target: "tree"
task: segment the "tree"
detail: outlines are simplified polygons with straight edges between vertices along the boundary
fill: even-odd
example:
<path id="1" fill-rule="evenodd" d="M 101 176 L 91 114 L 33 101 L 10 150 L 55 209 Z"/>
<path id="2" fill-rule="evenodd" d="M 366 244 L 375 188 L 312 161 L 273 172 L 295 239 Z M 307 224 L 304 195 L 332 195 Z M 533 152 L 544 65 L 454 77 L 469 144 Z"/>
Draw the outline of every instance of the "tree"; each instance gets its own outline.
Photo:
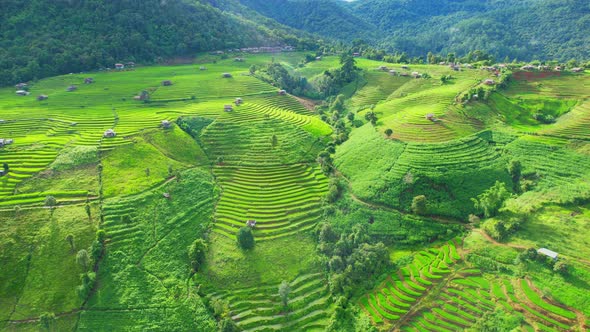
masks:
<path id="1" fill-rule="evenodd" d="M 44 204 L 51 209 L 52 209 L 57 205 L 57 201 L 55 197 L 50 195 L 47 195 L 45 199 Z"/>
<path id="2" fill-rule="evenodd" d="M 513 183 L 513 187 L 516 191 L 520 189 L 520 180 L 522 172 L 522 166 L 519 160 L 511 160 L 508 166 L 508 171 L 511 176 Z"/>
<path id="3" fill-rule="evenodd" d="M 3 169 L 5 174 L 7 174 L 9 171 L 9 167 L 8 163 L 4 162 L 3 165 Z"/>
<path id="4" fill-rule="evenodd" d="M 377 117 L 375 113 L 376 112 L 370 111 L 365 114 L 365 119 L 371 123 L 372 125 L 376 125 L 377 119 Z"/>
<path id="5" fill-rule="evenodd" d="M 347 115 L 347 119 L 351 122 L 353 122 L 355 118 L 355 113 L 351 112 L 350 111 Z"/>
<path id="6" fill-rule="evenodd" d="M 240 330 L 233 320 L 229 317 L 226 317 L 218 323 L 219 331 L 222 332 L 239 332 Z"/>
<path id="7" fill-rule="evenodd" d="M 207 245 L 203 239 L 196 239 L 188 248 L 188 255 L 191 266 L 194 272 L 197 272 L 204 263 L 206 257 Z"/>
<path id="8" fill-rule="evenodd" d="M 411 208 L 414 213 L 419 215 L 423 215 L 426 213 L 427 209 L 427 199 L 425 195 L 419 195 L 414 197 L 412 201 Z"/>
<path id="9" fill-rule="evenodd" d="M 74 252 L 74 235 L 70 233 L 65 238 L 65 239 L 69 244 L 72 252 Z"/>
<path id="10" fill-rule="evenodd" d="M 89 203 L 86 203 L 85 207 L 85 211 L 88 217 L 89 221 L 91 221 L 91 208 Z"/>
<path id="11" fill-rule="evenodd" d="M 45 330 L 51 330 L 55 322 L 56 317 L 54 313 L 45 312 L 40 315 L 39 320 L 40 327 Z"/>
<path id="12" fill-rule="evenodd" d="M 278 144 L 278 140 L 277 136 L 273 134 L 271 138 L 271 144 L 272 148 L 275 148 Z"/>
<path id="13" fill-rule="evenodd" d="M 146 176 L 149 177 L 150 175 L 150 168 L 146 168 L 145 171 Z"/>
<path id="14" fill-rule="evenodd" d="M 168 165 L 168 176 L 171 177 L 173 176 L 173 171 L 174 173 L 173 167 L 172 165 Z"/>
<path id="15" fill-rule="evenodd" d="M 385 134 L 389 137 L 393 134 L 393 130 L 389 128 L 385 130 Z"/>
<path id="16" fill-rule="evenodd" d="M 84 271 L 87 271 L 90 260 L 90 258 L 87 251 L 84 249 L 82 249 L 77 253 L 76 258 L 76 262 L 83 267 Z"/>
<path id="17" fill-rule="evenodd" d="M 283 280 L 279 287 L 278 292 L 279 290 L 279 295 L 281 299 L 281 301 L 284 307 L 286 307 L 288 303 L 288 299 L 290 291 L 291 290 L 289 285 L 287 281 Z"/>
<path id="18" fill-rule="evenodd" d="M 494 185 L 483 193 L 477 196 L 477 199 L 472 198 L 472 202 L 474 203 L 474 207 L 480 211 L 482 211 L 485 217 L 488 218 L 494 216 L 502 206 L 505 200 L 511 196 L 510 192 L 506 188 L 505 183 L 498 181 L 496 181 Z"/>
<path id="19" fill-rule="evenodd" d="M 96 240 L 101 243 L 104 244 L 106 240 L 106 233 L 105 231 L 101 229 L 102 230 L 97 230 L 96 235 Z"/>
<path id="20" fill-rule="evenodd" d="M 563 275 L 567 274 L 568 270 L 568 264 L 561 260 L 559 261 L 557 261 L 553 267 L 553 270 Z"/>
<path id="21" fill-rule="evenodd" d="M 220 156 L 216 159 L 216 163 L 219 165 L 222 165 L 224 162 L 224 158 L 221 156 Z"/>
<path id="22" fill-rule="evenodd" d="M 257 66 L 256 65 L 252 65 L 249 67 L 249 71 L 251 75 L 254 75 L 255 74 L 257 70 Z"/>
<path id="23" fill-rule="evenodd" d="M 239 247 L 243 249 L 250 249 L 254 247 L 255 241 L 251 228 L 247 226 L 243 226 L 245 227 L 240 228 L 237 234 L 237 242 Z"/>

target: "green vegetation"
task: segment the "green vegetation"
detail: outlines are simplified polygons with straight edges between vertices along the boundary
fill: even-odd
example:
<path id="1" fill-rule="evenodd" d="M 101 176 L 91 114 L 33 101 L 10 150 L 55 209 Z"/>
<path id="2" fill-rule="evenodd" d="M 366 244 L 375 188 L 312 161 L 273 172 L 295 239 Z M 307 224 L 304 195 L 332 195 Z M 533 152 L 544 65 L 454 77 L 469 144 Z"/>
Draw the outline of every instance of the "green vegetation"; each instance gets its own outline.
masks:
<path id="1" fill-rule="evenodd" d="M 0 138 L 13 138 L 15 142 L 0 148 L 4 174 L 0 178 L 0 260 L 7 271 L 0 278 L 0 330 L 108 331 L 128 330 L 261 331 L 376 331 L 394 328 L 403 331 L 485 330 L 496 325 L 505 329 L 576 330 L 589 315 L 587 243 L 590 154 L 586 125 L 587 74 L 563 72 L 560 76 L 536 77 L 513 68 L 500 71 L 502 86 L 484 87 L 483 80 L 494 77 L 496 72 L 463 66 L 457 72 L 446 65 L 394 64 L 352 56 L 349 49 L 340 57 L 323 54 L 319 60 L 312 53 L 240 54 L 239 61 L 216 55 L 199 55 L 197 64 L 143 67 L 128 71 L 91 73 L 96 83 L 80 84 L 87 75 L 75 74 L 39 80 L 28 87 L 33 94 L 49 93 L 47 101 L 14 94 L 13 88 L 0 89 Z M 542 247 L 559 252 L 556 261 L 536 252 Z M 133 100 L 141 91 L 148 91 L 149 101 Z M 80 86 L 74 93 L 64 89 L 73 82 Z M 555 118 L 555 123 L 542 123 L 539 116 Z M 244 8 L 228 1 L 225 8 Z M 110 128 L 116 136 L 103 135 Z M 23 109 L 36 116 L 23 116 Z"/>

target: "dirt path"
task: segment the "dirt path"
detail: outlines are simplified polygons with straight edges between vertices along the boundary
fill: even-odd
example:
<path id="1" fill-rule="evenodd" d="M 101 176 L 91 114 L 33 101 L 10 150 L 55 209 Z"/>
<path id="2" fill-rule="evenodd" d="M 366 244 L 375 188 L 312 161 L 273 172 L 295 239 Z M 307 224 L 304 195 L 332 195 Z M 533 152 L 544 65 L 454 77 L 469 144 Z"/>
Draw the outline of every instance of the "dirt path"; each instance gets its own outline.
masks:
<path id="1" fill-rule="evenodd" d="M 314 112 L 315 110 L 315 106 L 319 104 L 322 101 L 317 101 L 305 98 L 299 97 L 292 95 L 291 96 L 304 106 L 307 110 Z"/>

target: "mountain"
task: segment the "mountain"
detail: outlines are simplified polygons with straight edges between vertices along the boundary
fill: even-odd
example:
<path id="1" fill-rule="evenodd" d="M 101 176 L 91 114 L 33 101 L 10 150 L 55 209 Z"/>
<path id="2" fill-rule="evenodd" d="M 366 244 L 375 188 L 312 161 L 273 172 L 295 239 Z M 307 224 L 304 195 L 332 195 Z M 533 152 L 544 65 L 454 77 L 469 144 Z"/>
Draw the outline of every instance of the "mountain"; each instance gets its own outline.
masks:
<path id="1" fill-rule="evenodd" d="M 346 3 L 341 3 L 365 21 L 377 26 L 383 34 L 380 45 L 389 50 L 404 51 L 411 55 L 423 55 L 430 51 L 437 53 L 455 52 L 461 54 L 478 49 L 491 53 L 501 60 L 506 56 L 522 60 L 543 59 L 555 59 L 564 61 L 572 58 L 585 59 L 590 58 L 590 50 L 587 46 L 590 42 L 590 2 L 583 0 L 525 0 L 519 1 L 497 0 L 365 0 Z"/>
<path id="2" fill-rule="evenodd" d="M 277 21 L 282 24 L 301 30 L 340 40 L 350 41 L 356 38 L 364 38 L 370 40 L 377 38 L 377 28 L 372 24 L 359 18 L 350 10 L 339 3 L 339 1 L 325 0 L 241 0 L 240 3 L 260 13 Z"/>
<path id="3" fill-rule="evenodd" d="M 242 16 L 220 10 L 206 1 L 154 0 L 105 1 L 101 0 L 35 0 L 23 2 L 16 0 L 3 0 L 0 18 L 0 85 L 4 85 L 64 73 L 81 71 L 111 66 L 118 61 L 134 61 L 151 62 L 159 58 L 188 55 L 203 51 L 248 46 L 275 45 L 285 43 L 297 43 L 301 35 L 261 15 Z"/>

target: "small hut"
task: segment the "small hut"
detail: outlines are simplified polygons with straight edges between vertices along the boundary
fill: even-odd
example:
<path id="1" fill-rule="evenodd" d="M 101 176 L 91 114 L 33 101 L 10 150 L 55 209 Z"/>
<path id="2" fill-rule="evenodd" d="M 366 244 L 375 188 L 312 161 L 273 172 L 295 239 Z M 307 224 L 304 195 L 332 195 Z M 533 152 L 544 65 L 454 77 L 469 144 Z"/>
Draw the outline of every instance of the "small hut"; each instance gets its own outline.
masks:
<path id="1" fill-rule="evenodd" d="M 256 220 L 247 220 L 246 223 L 247 226 L 251 228 L 254 228 L 256 225 Z"/>
<path id="2" fill-rule="evenodd" d="M 561 71 L 562 69 L 562 67 L 561 66 L 557 66 L 553 69 L 556 71 Z"/>
<path id="3" fill-rule="evenodd" d="M 409 73 L 405 72 L 403 72 L 399 74 L 401 75 L 399 76 L 408 77 L 409 75 Z"/>
<path id="4" fill-rule="evenodd" d="M 583 68 L 575 67 L 577 68 L 573 68 L 571 71 L 575 73 L 583 72 L 584 70 Z"/>
<path id="5" fill-rule="evenodd" d="M 388 70 L 387 66 L 380 66 L 379 65 L 378 70 L 382 71 L 386 71 Z"/>
<path id="6" fill-rule="evenodd" d="M 280 89 L 282 90 L 278 90 L 278 95 L 285 95 L 287 94 L 286 90 Z"/>
<path id="7" fill-rule="evenodd" d="M 412 72 L 412 73 L 411 75 L 415 78 L 420 78 L 421 76 L 421 74 L 417 72 Z"/>
<path id="8" fill-rule="evenodd" d="M 162 86 L 170 86 L 172 85 L 172 81 L 170 80 L 165 80 L 161 82 Z"/>
<path id="9" fill-rule="evenodd" d="M 71 85 L 65 90 L 68 92 L 72 92 L 77 90 L 77 86 L 73 85 Z"/>
<path id="10" fill-rule="evenodd" d="M 320 61 L 323 59 L 321 58 L 323 57 L 319 56 L 315 58 L 316 61 Z"/>
<path id="11" fill-rule="evenodd" d="M 161 126 L 165 129 L 167 129 L 171 128 L 172 123 L 168 120 L 162 120 L 161 122 Z"/>
<path id="12" fill-rule="evenodd" d="M 170 193 L 163 193 L 163 197 L 166 199 L 170 199 L 171 197 Z"/>
<path id="13" fill-rule="evenodd" d="M 361 54 L 359 52 L 355 52 L 351 55 L 353 55 L 353 57 L 360 57 Z"/>
<path id="14" fill-rule="evenodd" d="M 24 83 L 19 83 L 15 85 L 15 88 L 18 90 L 24 90 L 28 88 L 28 84 Z"/>
<path id="15" fill-rule="evenodd" d="M 48 98 L 48 96 L 46 95 L 42 95 L 44 94 L 40 95 L 37 97 L 38 102 L 39 101 L 47 100 Z"/>
<path id="16" fill-rule="evenodd" d="M 402 65 L 401 68 L 406 70 L 409 69 L 409 66 L 405 65 Z"/>
<path id="17" fill-rule="evenodd" d="M 85 78 L 84 80 L 84 84 L 90 84 L 94 83 L 94 82 L 93 78 Z"/>
<path id="18" fill-rule="evenodd" d="M 121 63 L 116 63 L 115 65 L 115 69 L 120 70 L 121 70 L 125 68 L 125 65 Z"/>
<path id="19" fill-rule="evenodd" d="M 25 96 L 29 95 L 29 92 L 25 90 L 18 90 L 17 89 L 16 94 L 20 96 Z"/>
<path id="20" fill-rule="evenodd" d="M 558 258 L 558 253 L 553 251 L 546 248 L 541 248 L 537 250 L 537 252 L 538 254 L 546 256 L 554 260 L 557 260 Z"/>
<path id="21" fill-rule="evenodd" d="M 133 62 L 127 62 L 126 65 L 128 67 L 133 68 L 135 67 L 135 63 Z"/>
<path id="22" fill-rule="evenodd" d="M 145 90 L 143 91 L 142 91 L 140 95 L 134 96 L 134 98 L 132 99 L 139 101 L 144 101 L 149 99 L 149 93 Z"/>
<path id="23" fill-rule="evenodd" d="M 108 138 L 112 138 L 116 136 L 116 132 L 112 129 L 109 129 L 104 132 L 103 137 Z"/>
<path id="24" fill-rule="evenodd" d="M 227 104 L 225 105 L 224 106 L 224 111 L 229 112 L 233 111 L 233 106 L 231 104 Z"/>
<path id="25" fill-rule="evenodd" d="M 236 57 L 238 58 L 234 58 L 234 62 L 244 62 L 244 59 L 240 57 Z"/>
<path id="26" fill-rule="evenodd" d="M 490 79 L 486 79 L 484 82 L 485 85 L 494 85 L 496 84 L 494 80 Z"/>
<path id="27" fill-rule="evenodd" d="M 13 143 L 13 139 L 0 139 L 0 147 L 5 147 L 3 146 L 9 145 Z"/>
<path id="28" fill-rule="evenodd" d="M 222 76 L 224 78 L 232 78 L 232 75 L 229 73 L 223 73 Z"/>
<path id="29" fill-rule="evenodd" d="M 237 105 L 241 105 L 243 103 L 243 99 L 241 98 L 236 98 L 234 102 L 236 106 Z"/>
<path id="30" fill-rule="evenodd" d="M 436 121 L 436 117 L 435 116 L 433 113 L 429 113 L 427 114 L 426 114 L 425 118 L 428 120 L 433 122 Z"/>
<path id="31" fill-rule="evenodd" d="M 200 66 L 199 70 L 204 71 L 208 69 L 204 66 Z"/>
<path id="32" fill-rule="evenodd" d="M 397 71 L 395 70 L 389 70 L 389 73 L 392 75 L 397 75 Z"/>

